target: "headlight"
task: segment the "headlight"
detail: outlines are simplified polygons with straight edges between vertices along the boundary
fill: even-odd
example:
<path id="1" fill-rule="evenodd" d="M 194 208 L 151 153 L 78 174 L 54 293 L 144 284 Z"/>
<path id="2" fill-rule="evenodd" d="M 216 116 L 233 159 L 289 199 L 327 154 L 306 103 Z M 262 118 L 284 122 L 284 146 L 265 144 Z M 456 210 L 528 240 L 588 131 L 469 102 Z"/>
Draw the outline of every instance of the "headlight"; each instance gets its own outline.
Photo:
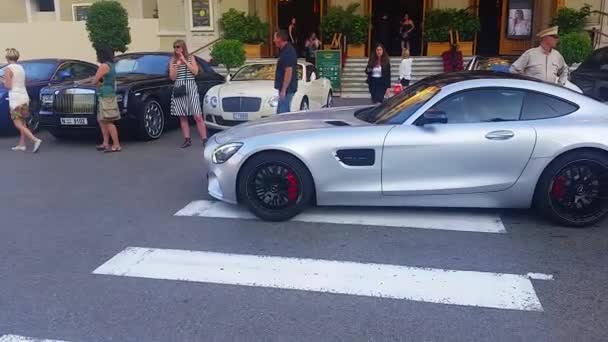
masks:
<path id="1" fill-rule="evenodd" d="M 279 102 L 279 97 L 277 96 L 273 96 L 273 97 L 269 99 L 268 104 L 272 107 L 277 107 Z"/>
<path id="2" fill-rule="evenodd" d="M 224 163 L 230 159 L 243 145 L 242 143 L 228 143 L 217 148 L 213 151 L 212 160 L 213 164 L 220 164 Z"/>
<path id="3" fill-rule="evenodd" d="M 214 97 L 211 97 L 210 102 L 211 106 L 214 108 L 216 108 L 218 104 L 218 98 L 216 96 L 212 96 Z"/>
<path id="4" fill-rule="evenodd" d="M 41 104 L 44 105 L 52 105 L 54 100 L 54 95 L 52 94 L 45 94 L 41 96 Z"/>

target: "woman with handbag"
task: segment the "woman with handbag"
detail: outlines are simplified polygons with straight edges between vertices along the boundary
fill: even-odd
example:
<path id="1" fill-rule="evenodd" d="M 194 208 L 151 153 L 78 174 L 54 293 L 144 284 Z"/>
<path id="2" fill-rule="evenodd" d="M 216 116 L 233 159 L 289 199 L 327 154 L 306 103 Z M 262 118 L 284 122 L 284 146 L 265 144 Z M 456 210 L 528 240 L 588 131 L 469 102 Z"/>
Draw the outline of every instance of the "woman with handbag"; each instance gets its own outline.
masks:
<path id="1" fill-rule="evenodd" d="M 99 123 L 102 134 L 103 140 L 102 144 L 97 146 L 97 150 L 103 151 L 107 153 L 121 151 L 121 147 L 118 136 L 118 131 L 115 122 L 120 120 L 121 116 L 118 107 L 116 94 L 115 71 L 115 67 L 113 62 L 114 52 L 112 48 L 106 46 L 96 48 L 97 59 L 100 65 L 92 82 L 98 87 L 98 108 L 97 119 Z M 109 140 L 111 136 L 112 144 L 110 147 Z"/>
<path id="2" fill-rule="evenodd" d="M 189 55 L 185 42 L 182 40 L 178 40 L 173 43 L 174 54 L 170 62 L 169 71 L 169 76 L 171 80 L 175 81 L 171 102 L 171 115 L 179 117 L 181 129 L 184 137 L 184 142 L 181 147 L 186 148 L 191 146 L 190 128 L 188 118 L 193 115 L 200 136 L 204 145 L 207 140 L 207 130 L 203 118 L 198 89 L 195 79 L 195 77 L 199 72 L 199 68 L 198 64 L 193 56 Z"/>
<path id="3" fill-rule="evenodd" d="M 42 142 L 43 141 L 34 136 L 27 126 L 25 120 L 29 115 L 29 104 L 30 100 L 26 89 L 25 82 L 26 75 L 23 67 L 17 63 L 20 57 L 19 53 L 15 48 L 6 49 L 6 58 L 8 65 L 4 77 L 4 85 L 9 91 L 9 99 L 10 115 L 14 125 L 20 133 L 20 137 L 18 145 L 12 148 L 13 151 L 26 151 L 25 139 L 28 138 L 34 143 L 33 151 L 34 153 L 38 151 Z"/>
<path id="4" fill-rule="evenodd" d="M 376 44 L 375 53 L 371 54 L 365 71 L 367 75 L 367 82 L 372 101 L 375 104 L 383 102 L 385 96 L 388 95 L 388 90 L 391 86 L 391 66 L 389 57 L 381 43 Z"/>

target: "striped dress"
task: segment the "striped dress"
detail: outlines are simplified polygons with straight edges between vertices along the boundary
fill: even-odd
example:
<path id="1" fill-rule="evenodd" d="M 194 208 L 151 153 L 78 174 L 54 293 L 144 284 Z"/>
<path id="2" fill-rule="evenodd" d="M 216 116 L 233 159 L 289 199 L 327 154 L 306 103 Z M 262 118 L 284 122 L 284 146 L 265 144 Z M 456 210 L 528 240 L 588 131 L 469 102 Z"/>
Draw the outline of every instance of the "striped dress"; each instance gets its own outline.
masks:
<path id="1" fill-rule="evenodd" d="M 176 116 L 189 116 L 202 115 L 202 111 L 200 101 L 197 85 L 195 79 L 195 75 L 188 69 L 186 65 L 182 64 L 182 65 L 177 66 L 177 75 L 174 86 L 177 87 L 181 85 L 185 85 L 187 95 L 180 97 L 174 97 L 172 93 L 171 104 L 171 115 Z M 191 63 L 192 59 L 192 55 L 188 57 L 188 62 Z"/>

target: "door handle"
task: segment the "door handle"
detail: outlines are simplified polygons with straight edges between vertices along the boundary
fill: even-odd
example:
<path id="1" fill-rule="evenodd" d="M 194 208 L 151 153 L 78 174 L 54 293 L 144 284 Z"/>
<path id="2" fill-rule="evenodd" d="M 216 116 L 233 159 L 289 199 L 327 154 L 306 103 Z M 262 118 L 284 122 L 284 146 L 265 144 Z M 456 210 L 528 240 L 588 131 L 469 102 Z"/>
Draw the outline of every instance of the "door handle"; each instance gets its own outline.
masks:
<path id="1" fill-rule="evenodd" d="M 514 133 L 512 131 L 504 130 L 499 130 L 501 131 L 496 131 L 490 132 L 485 135 L 486 139 L 493 140 L 506 140 L 511 138 L 514 137 Z"/>

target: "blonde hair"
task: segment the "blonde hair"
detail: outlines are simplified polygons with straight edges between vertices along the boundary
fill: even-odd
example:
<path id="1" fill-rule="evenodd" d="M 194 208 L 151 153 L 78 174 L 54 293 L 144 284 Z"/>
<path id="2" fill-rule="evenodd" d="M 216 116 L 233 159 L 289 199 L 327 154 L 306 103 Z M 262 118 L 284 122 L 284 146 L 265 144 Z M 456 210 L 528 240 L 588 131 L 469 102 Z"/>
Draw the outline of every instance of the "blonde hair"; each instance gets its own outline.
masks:
<path id="1" fill-rule="evenodd" d="M 410 56 L 410 54 L 409 49 L 405 48 L 402 51 L 402 57 L 405 58 L 409 58 Z"/>
<path id="2" fill-rule="evenodd" d="M 8 61 L 12 61 L 14 62 L 18 61 L 20 57 L 20 53 L 14 48 L 8 48 L 4 51 L 6 51 L 5 57 Z"/>
<path id="3" fill-rule="evenodd" d="M 174 40 L 173 46 L 178 45 L 182 47 L 183 55 L 186 59 L 187 58 L 189 57 L 189 53 L 186 44 L 187 43 L 183 40 L 179 39 L 175 41 Z M 175 53 L 174 54 L 175 56 Z"/>

